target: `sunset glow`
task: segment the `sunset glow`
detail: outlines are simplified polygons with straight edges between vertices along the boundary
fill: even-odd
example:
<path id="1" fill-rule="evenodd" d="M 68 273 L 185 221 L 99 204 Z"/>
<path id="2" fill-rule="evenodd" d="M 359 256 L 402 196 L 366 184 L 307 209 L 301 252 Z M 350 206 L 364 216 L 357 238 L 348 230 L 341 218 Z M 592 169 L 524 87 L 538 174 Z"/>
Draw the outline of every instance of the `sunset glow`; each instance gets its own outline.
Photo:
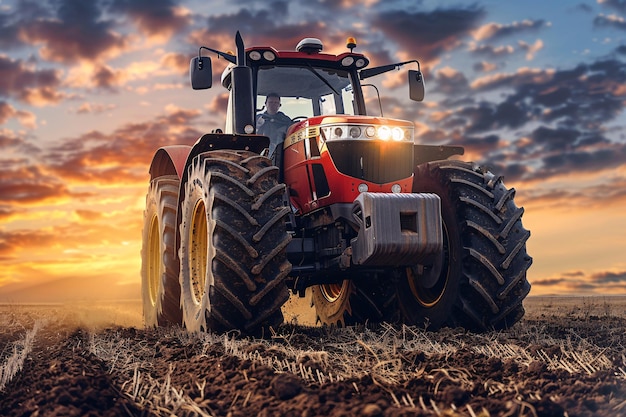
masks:
<path id="1" fill-rule="evenodd" d="M 626 23 L 626 3 L 617 0 L 548 2 L 506 2 L 483 0 L 467 5 L 463 2 L 416 2 L 407 8 L 402 1 L 368 1 L 366 7 L 353 1 L 233 2 L 182 0 L 127 1 L 94 1 L 66 0 L 39 2 L 0 0 L 0 295 L 0 301 L 48 301 L 139 298 L 141 231 L 150 160 L 160 145 L 192 144 L 204 133 L 224 125 L 226 97 L 218 78 L 226 62 L 213 56 L 214 89 L 194 92 L 188 82 L 189 61 L 202 45 L 233 51 L 235 30 L 240 30 L 247 45 L 271 45 L 278 49 L 293 49 L 301 38 L 316 37 L 323 41 L 326 52 L 343 52 L 347 36 L 357 37 L 356 51 L 369 56 L 372 66 L 418 58 L 425 74 L 426 96 L 424 103 L 409 102 L 404 70 L 370 79 L 379 87 L 385 116 L 415 121 L 418 143 L 461 145 L 467 149 L 463 158 L 487 166 L 516 190 L 516 203 L 525 209 L 523 225 L 532 232 L 527 252 L 535 259 L 529 273 L 532 295 L 559 294 L 626 294 Z M 379 110 L 373 91 L 368 99 L 373 113 Z"/>

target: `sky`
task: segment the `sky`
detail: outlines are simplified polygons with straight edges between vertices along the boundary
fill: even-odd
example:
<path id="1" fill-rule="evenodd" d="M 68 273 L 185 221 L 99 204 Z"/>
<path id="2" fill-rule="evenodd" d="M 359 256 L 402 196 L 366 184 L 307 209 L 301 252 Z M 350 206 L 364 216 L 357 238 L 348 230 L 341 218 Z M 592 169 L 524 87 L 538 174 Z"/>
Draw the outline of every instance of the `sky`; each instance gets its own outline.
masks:
<path id="1" fill-rule="evenodd" d="M 385 74 L 378 79 L 385 115 L 415 122 L 418 143 L 465 146 L 464 160 L 474 161 L 503 176 L 506 186 L 516 188 L 515 202 L 525 209 L 523 224 L 532 234 L 526 248 L 535 261 L 528 274 L 532 295 L 626 294 L 626 0 L 523 1 L 481 0 L 474 1 L 330 0 L 257 1 L 177 0 L 0 0 L 0 300 L 55 301 L 62 299 L 139 298 L 141 233 L 150 159 L 160 145 L 191 144 L 204 133 L 224 125 L 226 91 L 217 82 L 210 91 L 192 91 L 188 79 L 189 62 L 201 45 L 223 50 L 234 50 L 234 34 L 239 29 L 247 45 L 267 45 L 292 50 L 301 38 L 318 37 L 330 54 L 344 51 L 347 36 L 357 38 L 357 51 L 369 57 L 372 66 L 418 58 L 425 77 L 426 97 L 423 103 L 410 102 L 403 72 Z M 213 60 L 217 78 L 225 60 Z"/>

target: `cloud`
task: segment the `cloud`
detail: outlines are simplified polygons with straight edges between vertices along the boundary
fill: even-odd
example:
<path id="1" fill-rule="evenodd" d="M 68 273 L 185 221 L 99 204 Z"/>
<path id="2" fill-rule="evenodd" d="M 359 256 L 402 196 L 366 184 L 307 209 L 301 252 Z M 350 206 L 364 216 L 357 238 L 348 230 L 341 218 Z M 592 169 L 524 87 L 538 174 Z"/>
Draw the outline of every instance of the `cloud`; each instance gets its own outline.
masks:
<path id="1" fill-rule="evenodd" d="M 515 73 L 499 73 L 477 78 L 471 83 L 471 87 L 478 91 L 487 91 L 502 88 L 514 88 L 526 84 L 530 84 L 546 82 L 554 76 L 554 70 L 550 69 L 544 69 L 523 67 L 518 69 Z"/>
<path id="2" fill-rule="evenodd" d="M 609 271 L 611 272 L 603 272 L 592 274 L 590 278 L 594 284 L 612 284 L 621 283 L 626 284 L 626 271 L 621 271 L 615 272 Z"/>
<path id="3" fill-rule="evenodd" d="M 90 221 L 99 220 L 103 218 L 104 216 L 102 212 L 91 210 L 78 209 L 74 211 L 79 217 L 82 220 Z"/>
<path id="4" fill-rule="evenodd" d="M 42 45 L 39 50 L 42 58 L 52 61 L 66 63 L 73 63 L 83 60 L 98 60 L 105 56 L 116 56 L 127 46 L 126 39 L 114 31 L 115 22 L 104 18 L 102 11 L 98 2 L 75 0 L 60 0 L 54 3 L 57 7 L 52 17 L 36 19 L 24 23 L 20 31 L 20 39 L 27 43 L 35 45 Z"/>
<path id="5" fill-rule="evenodd" d="M 36 117 L 34 113 L 29 112 L 15 109 L 13 106 L 6 102 L 0 100 L 0 125 L 4 124 L 10 119 L 14 118 L 18 120 L 23 126 L 32 129 L 36 128 Z"/>
<path id="6" fill-rule="evenodd" d="M 22 60 L 10 58 L 0 54 L 0 97 L 14 98 L 28 104 L 35 105 L 45 105 L 57 103 L 67 96 L 58 90 L 61 85 L 60 71 L 56 70 L 48 69 L 37 70 Z"/>
<path id="7" fill-rule="evenodd" d="M 535 57 L 534 56 L 539 50 L 543 49 L 544 45 L 542 40 L 538 39 L 533 44 L 529 44 L 523 41 L 518 41 L 518 46 L 519 44 L 520 48 L 526 52 L 526 60 L 531 60 Z"/>
<path id="8" fill-rule="evenodd" d="M 434 136 L 450 143 L 466 146 L 468 154 L 513 180 L 532 180 L 563 176 L 573 172 L 594 173 L 626 165 L 626 144 L 623 139 L 625 130 L 619 125 L 609 129 L 623 114 L 626 104 L 626 63 L 611 57 L 562 69 L 544 69 L 520 68 L 514 73 L 495 73 L 476 79 L 467 86 L 453 69 L 436 73 L 437 85 L 446 96 L 439 105 L 447 110 L 432 112 L 437 118 L 432 119 L 431 134 L 440 129 L 444 133 Z M 508 141 L 495 142 L 491 148 L 483 146 L 485 138 L 509 137 Z M 447 90 L 446 84 L 455 86 Z M 455 84 L 455 77 L 462 81 Z"/>
<path id="9" fill-rule="evenodd" d="M 600 14 L 594 19 L 593 24 L 595 28 L 612 28 L 620 30 L 626 30 L 626 21 L 623 17 L 615 15 L 608 15 Z"/>
<path id="10" fill-rule="evenodd" d="M 469 52 L 477 56 L 482 56 L 493 59 L 513 54 L 516 50 L 510 45 L 497 46 L 483 45 L 470 45 Z"/>
<path id="11" fill-rule="evenodd" d="M 175 1 L 169 0 L 113 0 L 110 6 L 110 10 L 117 13 L 128 15 L 142 33 L 152 38 L 161 41 L 166 41 L 173 35 L 181 31 L 191 24 L 191 14 L 187 9 L 177 6 Z"/>
<path id="12" fill-rule="evenodd" d="M 9 155 L 36 155 L 40 152 L 40 148 L 28 141 L 22 135 L 18 136 L 12 131 L 8 129 L 0 129 L 0 148 L 3 152 L 1 154 L 5 161 L 13 162 L 9 159 Z M 2 106 L 0 102 L 0 109 Z"/>
<path id="13" fill-rule="evenodd" d="M 625 13 L 626 13 L 626 2 L 623 0 L 597 0 L 598 4 L 599 4 L 603 5 L 620 12 Z"/>
<path id="14" fill-rule="evenodd" d="M 25 45 L 20 36 L 21 29 L 34 20 L 44 18 L 50 15 L 49 11 L 39 2 L 25 0 L 16 2 L 14 6 L 5 6 L 0 12 L 0 49 L 5 50 L 9 50 L 21 47 Z"/>
<path id="15" fill-rule="evenodd" d="M 503 88 L 516 88 L 506 99 L 527 106 L 536 119 L 547 123 L 554 122 L 569 126 L 583 126 L 588 130 L 598 131 L 606 123 L 616 118 L 623 111 L 626 92 L 623 86 L 626 81 L 626 63 L 612 59 L 585 64 L 581 64 L 572 69 L 558 70 L 519 69 L 516 74 L 496 74 L 475 80 L 471 86 L 477 91 L 488 91 Z"/>
<path id="16" fill-rule="evenodd" d="M 550 26 L 542 19 L 537 20 L 524 20 L 520 22 L 514 22 L 510 24 L 503 24 L 492 22 L 484 25 L 471 32 L 475 40 L 481 41 L 489 39 L 496 40 L 506 37 L 517 35 L 521 33 L 531 32 L 535 32 L 545 26 Z"/>
<path id="17" fill-rule="evenodd" d="M 463 37 L 471 32 L 479 20 L 485 16 L 485 10 L 476 6 L 471 6 L 466 8 L 437 9 L 433 11 L 423 12 L 411 12 L 403 10 L 382 11 L 373 17 L 370 24 L 379 30 L 389 39 L 397 43 L 401 50 L 408 55 L 421 57 L 424 62 L 435 61 L 443 52 L 452 50 L 460 45 Z"/>
<path id="18" fill-rule="evenodd" d="M 490 62 L 485 61 L 481 61 L 481 62 L 474 64 L 473 67 L 474 71 L 479 72 L 490 72 L 494 71 L 498 69 L 498 65 Z"/>
<path id="19" fill-rule="evenodd" d="M 165 68 L 170 69 L 177 73 L 187 76 L 189 72 L 189 68 L 190 64 L 191 56 L 187 54 L 175 53 L 166 53 L 163 57 L 160 62 L 162 67 Z"/>
<path id="20" fill-rule="evenodd" d="M 453 68 L 449 67 L 445 67 L 436 71 L 434 79 L 437 85 L 436 92 L 448 95 L 460 95 L 469 93 L 469 83 L 464 73 Z"/>
<path id="21" fill-rule="evenodd" d="M 13 259 L 25 248 L 40 247 L 52 246 L 56 242 L 58 241 L 58 235 L 54 235 L 48 231 L 38 230 L 7 231 L 0 228 L 0 260 Z"/>
<path id="22" fill-rule="evenodd" d="M 76 114 L 97 114 L 105 112 L 110 111 L 116 108 L 117 106 L 113 104 L 103 104 L 97 103 L 83 102 L 75 111 Z"/>
<path id="23" fill-rule="evenodd" d="M 192 127 L 195 120 L 202 112 L 198 110 L 188 110 L 170 106 L 165 113 L 150 121 L 133 123 L 122 126 L 109 134 L 96 131 L 88 132 L 78 137 L 65 140 L 62 144 L 52 148 L 41 158 L 45 163 L 48 170 L 66 181 L 77 183 L 102 184 L 125 184 L 143 182 L 152 156 L 160 146 L 176 144 L 193 144 L 203 133 Z"/>
<path id="24" fill-rule="evenodd" d="M 531 281 L 533 288 L 542 292 L 555 288 L 572 293 L 603 294 L 609 294 L 622 295 L 626 294 L 626 271 L 621 270 L 615 271 L 603 271 L 591 273 L 587 273 L 580 271 L 566 271 L 556 276 L 539 279 Z"/>
<path id="25" fill-rule="evenodd" d="M 249 41 L 254 34 L 254 45 L 270 45 L 278 49 L 293 50 L 299 41 L 306 37 L 328 38 L 328 29 L 322 21 L 314 20 L 295 23 L 288 23 L 287 18 L 289 14 L 289 3 L 277 1 L 269 4 L 267 9 L 255 10 L 251 7 L 242 9 L 235 13 L 210 15 L 207 20 L 206 28 L 192 34 L 190 42 L 195 45 L 213 45 L 214 49 L 229 50 L 235 50 L 234 37 L 236 29 L 240 31 L 245 41 Z"/>
<path id="26" fill-rule="evenodd" d="M 10 204 L 23 205 L 34 204 L 52 200 L 68 199 L 74 196 L 67 186 L 57 178 L 48 174 L 39 165 L 32 165 L 24 161 L 2 160 L 3 169 L 0 172 L 0 204 Z"/>

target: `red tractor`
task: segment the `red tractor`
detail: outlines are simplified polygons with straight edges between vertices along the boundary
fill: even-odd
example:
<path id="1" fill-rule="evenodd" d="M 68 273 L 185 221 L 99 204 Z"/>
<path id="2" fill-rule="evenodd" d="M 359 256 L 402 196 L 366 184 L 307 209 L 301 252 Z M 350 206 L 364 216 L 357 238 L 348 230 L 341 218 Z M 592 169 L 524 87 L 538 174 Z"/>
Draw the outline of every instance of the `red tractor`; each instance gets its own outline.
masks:
<path id="1" fill-rule="evenodd" d="M 195 144 L 163 147 L 155 153 L 150 168 L 151 181 L 146 201 L 142 255 L 142 291 L 145 321 L 147 326 L 182 324 L 191 331 L 222 331 L 234 329 L 251 334 L 284 321 L 281 309 L 292 293 L 303 297 L 309 287 L 319 323 L 330 325 L 390 321 L 438 328 L 442 326 L 463 326 L 474 331 L 510 327 L 524 315 L 522 302 L 531 289 L 525 275 L 533 259 L 526 254 L 526 242 L 530 234 L 521 224 L 523 210 L 514 204 L 515 189 L 506 189 L 500 177 L 473 163 L 448 158 L 463 154 L 463 147 L 418 145 L 413 122 L 369 115 L 361 81 L 413 63 L 418 69 L 408 71 L 410 99 L 422 101 L 425 89 L 418 60 L 368 68 L 368 58 L 353 51 L 356 42 L 349 38 L 347 51 L 338 55 L 324 53 L 321 41 L 307 37 L 292 51 L 279 51 L 271 47 L 245 48 L 240 33 L 236 33 L 236 55 L 203 46 L 189 64 L 193 89 L 211 88 L 213 79 L 211 59 L 201 54 L 204 49 L 230 62 L 220 80 L 229 93 L 225 127 L 202 136 Z M 279 99 L 287 118 L 261 113 L 268 99 Z"/>

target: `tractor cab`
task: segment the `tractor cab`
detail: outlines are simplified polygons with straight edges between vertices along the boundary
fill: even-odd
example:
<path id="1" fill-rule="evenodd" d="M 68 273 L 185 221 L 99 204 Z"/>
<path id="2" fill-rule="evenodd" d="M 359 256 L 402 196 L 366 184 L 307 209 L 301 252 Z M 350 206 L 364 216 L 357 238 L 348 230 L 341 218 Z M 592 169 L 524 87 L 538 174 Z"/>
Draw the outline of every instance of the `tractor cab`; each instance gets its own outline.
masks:
<path id="1" fill-rule="evenodd" d="M 230 91 L 225 133 L 251 133 L 258 131 L 256 123 L 241 132 L 235 132 L 234 115 L 241 113 L 234 86 L 243 94 L 248 93 L 256 114 L 265 112 L 265 100 L 268 94 L 278 94 L 281 98 L 281 111 L 296 121 L 315 116 L 328 115 L 368 115 L 360 81 L 364 79 L 396 69 L 406 64 L 415 63 L 419 70 L 409 70 L 409 83 L 411 100 L 422 101 L 424 96 L 424 84 L 418 61 L 415 60 L 366 69 L 370 61 L 363 55 L 352 51 L 356 46 L 355 38 L 348 38 L 347 47 L 351 50 L 338 55 L 323 53 L 323 44 L 318 38 L 306 38 L 298 43 L 295 51 L 279 51 L 272 47 L 256 46 L 240 51 L 238 45 L 238 56 L 201 46 L 199 56 L 192 59 L 190 71 L 192 87 L 196 89 L 210 88 L 212 83 L 211 62 L 209 57 L 200 55 L 203 49 L 215 52 L 218 56 L 226 59 L 230 63 L 222 74 L 221 84 Z M 245 93 L 239 82 L 233 83 L 234 72 L 243 66 L 249 70 L 251 91 Z"/>

